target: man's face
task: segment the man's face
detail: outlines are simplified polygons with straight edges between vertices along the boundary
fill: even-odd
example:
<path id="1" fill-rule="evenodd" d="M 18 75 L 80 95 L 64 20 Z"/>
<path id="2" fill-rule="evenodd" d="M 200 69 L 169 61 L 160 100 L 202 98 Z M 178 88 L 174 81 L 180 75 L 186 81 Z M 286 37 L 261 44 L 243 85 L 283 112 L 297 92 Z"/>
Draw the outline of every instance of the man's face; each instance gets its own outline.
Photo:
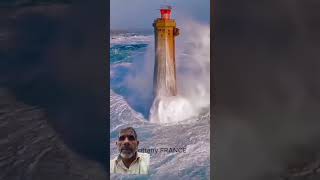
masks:
<path id="1" fill-rule="evenodd" d="M 133 157 L 133 156 L 137 150 L 139 143 L 139 142 L 135 137 L 134 132 L 131 130 L 125 130 L 127 131 L 120 132 L 119 138 L 116 144 L 118 147 L 119 153 L 120 151 L 120 156 L 125 159 L 127 159 Z"/>

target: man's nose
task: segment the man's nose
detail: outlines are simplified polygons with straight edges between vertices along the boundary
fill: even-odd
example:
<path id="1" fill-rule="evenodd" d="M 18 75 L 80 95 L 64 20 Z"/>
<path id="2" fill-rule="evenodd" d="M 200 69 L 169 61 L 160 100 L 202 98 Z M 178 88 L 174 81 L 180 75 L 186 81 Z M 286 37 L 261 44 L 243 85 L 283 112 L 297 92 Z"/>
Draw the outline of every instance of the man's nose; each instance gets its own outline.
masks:
<path id="1" fill-rule="evenodd" d="M 125 137 L 124 142 L 125 143 L 129 143 L 129 141 L 128 137 Z"/>

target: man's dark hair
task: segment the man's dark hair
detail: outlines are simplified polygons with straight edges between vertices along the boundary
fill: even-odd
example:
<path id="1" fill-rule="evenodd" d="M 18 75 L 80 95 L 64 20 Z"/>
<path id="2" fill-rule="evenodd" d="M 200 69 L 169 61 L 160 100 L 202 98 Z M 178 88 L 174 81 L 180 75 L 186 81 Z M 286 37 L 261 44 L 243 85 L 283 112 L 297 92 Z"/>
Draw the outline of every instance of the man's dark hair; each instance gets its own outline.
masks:
<path id="1" fill-rule="evenodd" d="M 122 132 L 125 132 L 129 130 L 133 131 L 136 141 L 137 139 L 137 134 L 134 128 L 132 127 L 126 127 L 128 128 L 120 129 L 119 134 Z"/>

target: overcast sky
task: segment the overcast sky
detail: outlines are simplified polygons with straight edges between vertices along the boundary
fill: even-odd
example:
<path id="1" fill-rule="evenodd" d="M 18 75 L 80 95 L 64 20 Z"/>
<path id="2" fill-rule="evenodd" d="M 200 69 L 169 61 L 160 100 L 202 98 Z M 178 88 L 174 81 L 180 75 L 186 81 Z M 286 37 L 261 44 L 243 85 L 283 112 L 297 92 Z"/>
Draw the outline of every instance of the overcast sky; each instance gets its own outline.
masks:
<path id="1" fill-rule="evenodd" d="M 191 18 L 198 21 L 205 23 L 209 23 L 210 19 L 210 0 L 111 0 L 110 21 L 112 30 L 124 30 L 139 29 L 152 30 L 152 24 L 154 19 L 160 16 L 159 9 L 161 5 L 166 4 L 170 4 L 173 8 L 173 18 L 177 20 L 181 18 Z"/>

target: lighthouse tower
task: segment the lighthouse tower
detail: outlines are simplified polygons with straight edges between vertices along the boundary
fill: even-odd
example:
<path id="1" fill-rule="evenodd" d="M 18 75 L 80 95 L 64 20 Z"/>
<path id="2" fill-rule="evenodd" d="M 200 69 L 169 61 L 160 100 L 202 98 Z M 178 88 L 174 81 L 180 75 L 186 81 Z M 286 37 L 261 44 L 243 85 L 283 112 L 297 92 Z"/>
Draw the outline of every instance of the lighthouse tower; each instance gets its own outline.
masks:
<path id="1" fill-rule="evenodd" d="M 171 19 L 171 12 L 172 8 L 169 6 L 165 6 L 160 9 L 161 17 L 156 19 L 153 24 L 155 36 L 155 55 L 154 78 L 154 93 L 155 97 L 169 96 L 173 96 L 177 95 L 176 78 L 176 74 L 175 51 L 175 36 L 179 35 L 179 30 L 176 26 L 175 20 Z"/>

